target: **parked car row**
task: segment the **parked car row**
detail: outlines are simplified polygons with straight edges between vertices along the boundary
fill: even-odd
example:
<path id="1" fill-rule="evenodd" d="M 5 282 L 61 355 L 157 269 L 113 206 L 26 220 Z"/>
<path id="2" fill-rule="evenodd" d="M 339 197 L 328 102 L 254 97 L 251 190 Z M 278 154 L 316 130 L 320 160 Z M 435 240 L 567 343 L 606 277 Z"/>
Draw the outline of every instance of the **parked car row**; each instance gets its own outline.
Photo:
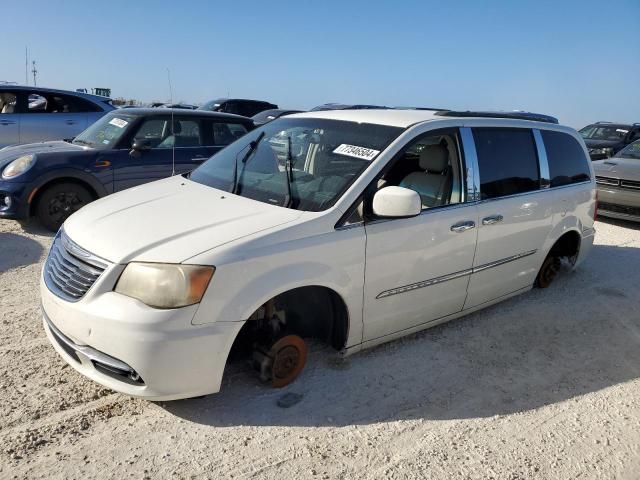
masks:
<path id="1" fill-rule="evenodd" d="M 25 219 L 35 215 L 44 226 L 54 231 L 60 227 L 67 217 L 88 203 L 111 193 L 152 181 L 193 170 L 212 155 L 254 128 L 251 119 L 234 115 L 195 110 L 139 109 L 112 110 L 69 142 L 61 140 L 14 146 L 0 150 L 0 218 Z"/>

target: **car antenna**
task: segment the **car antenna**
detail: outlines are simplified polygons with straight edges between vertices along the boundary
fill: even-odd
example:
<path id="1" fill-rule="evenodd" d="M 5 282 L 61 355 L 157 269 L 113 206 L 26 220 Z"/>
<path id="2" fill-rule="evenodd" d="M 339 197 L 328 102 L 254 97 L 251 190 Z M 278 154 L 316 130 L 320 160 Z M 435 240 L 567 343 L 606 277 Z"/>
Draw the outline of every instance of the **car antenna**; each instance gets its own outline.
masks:
<path id="1" fill-rule="evenodd" d="M 173 137 L 172 148 L 172 172 L 171 176 L 175 176 L 175 144 L 176 142 L 174 130 L 174 115 L 173 100 L 171 78 L 170 74 L 170 70 L 171 69 L 167 68 L 167 72 L 169 89 L 170 96 L 171 114 L 171 136 Z"/>

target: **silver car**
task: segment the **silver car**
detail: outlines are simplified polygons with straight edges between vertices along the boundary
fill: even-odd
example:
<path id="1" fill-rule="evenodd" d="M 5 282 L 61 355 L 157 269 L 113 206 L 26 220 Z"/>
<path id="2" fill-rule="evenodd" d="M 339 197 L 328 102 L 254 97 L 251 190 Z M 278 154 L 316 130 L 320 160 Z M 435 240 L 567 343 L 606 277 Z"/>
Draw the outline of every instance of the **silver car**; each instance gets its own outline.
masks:
<path id="1" fill-rule="evenodd" d="M 640 140 L 628 145 L 611 158 L 593 162 L 599 198 L 599 215 L 614 218 L 640 222 Z"/>
<path id="2" fill-rule="evenodd" d="M 31 143 L 54 140 L 60 140 L 73 138 L 106 113 L 114 109 L 110 98 L 78 92 L 23 86 L 10 86 L 0 86 L 0 148 L 9 145 Z"/>

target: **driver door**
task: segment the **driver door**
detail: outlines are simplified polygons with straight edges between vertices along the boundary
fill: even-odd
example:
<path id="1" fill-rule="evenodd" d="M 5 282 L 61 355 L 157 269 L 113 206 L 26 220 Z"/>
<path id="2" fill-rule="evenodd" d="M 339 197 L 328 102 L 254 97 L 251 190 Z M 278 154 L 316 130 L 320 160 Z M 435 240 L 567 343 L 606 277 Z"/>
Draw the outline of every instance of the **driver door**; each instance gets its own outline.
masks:
<path id="1" fill-rule="evenodd" d="M 467 292 L 477 238 L 477 205 L 465 203 L 462 174 L 465 170 L 460 145 L 460 137 L 457 128 L 427 132 L 413 139 L 396 157 L 377 182 L 375 190 L 394 185 L 413 189 L 420 194 L 423 206 L 422 214 L 411 218 L 385 219 L 372 218 L 365 223 L 366 237 L 366 259 L 364 301 L 364 330 L 363 341 L 372 341 L 417 326 L 424 325 L 462 310 Z"/>
<path id="2" fill-rule="evenodd" d="M 131 144 L 135 141 L 146 144 L 148 149 L 135 151 L 127 149 L 124 155 L 122 151 L 115 159 L 114 168 L 114 191 L 119 191 L 153 181 L 171 176 L 174 170 L 174 154 L 175 158 L 176 173 L 183 157 L 186 152 L 184 148 L 174 148 L 180 128 L 171 129 L 171 116 L 164 115 L 146 118 L 140 124 L 135 132 L 131 137 Z M 174 127 L 179 124 L 180 119 L 174 118 Z"/>

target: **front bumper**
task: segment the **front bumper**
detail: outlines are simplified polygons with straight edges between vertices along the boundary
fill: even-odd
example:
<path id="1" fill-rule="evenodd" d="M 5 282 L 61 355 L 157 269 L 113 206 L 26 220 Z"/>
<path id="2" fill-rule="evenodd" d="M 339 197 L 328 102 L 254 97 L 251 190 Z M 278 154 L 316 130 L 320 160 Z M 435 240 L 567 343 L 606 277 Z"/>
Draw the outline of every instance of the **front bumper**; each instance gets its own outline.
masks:
<path id="1" fill-rule="evenodd" d="M 598 215 L 612 218 L 640 222 L 640 190 L 635 190 L 627 188 L 615 188 L 602 185 L 598 185 L 598 198 L 599 202 Z"/>
<path id="2" fill-rule="evenodd" d="M 26 183 L 0 180 L 0 218 L 13 219 L 20 220 L 28 218 L 29 214 L 29 208 L 28 197 L 31 192 L 30 184 Z M 7 207 L 4 199 L 9 196 L 11 205 Z"/>
<path id="3" fill-rule="evenodd" d="M 84 375 L 106 387 L 125 394 L 152 400 L 172 400 L 210 394 L 219 391 L 226 362 L 232 344 L 244 322 L 217 322 L 201 325 L 192 325 L 191 321 L 197 309 L 198 305 L 172 310 L 160 310 L 151 308 L 134 299 L 109 291 L 102 291 L 97 283 L 79 302 L 67 302 L 54 295 L 41 278 L 41 291 L 44 329 L 52 345 L 68 364 Z"/>

